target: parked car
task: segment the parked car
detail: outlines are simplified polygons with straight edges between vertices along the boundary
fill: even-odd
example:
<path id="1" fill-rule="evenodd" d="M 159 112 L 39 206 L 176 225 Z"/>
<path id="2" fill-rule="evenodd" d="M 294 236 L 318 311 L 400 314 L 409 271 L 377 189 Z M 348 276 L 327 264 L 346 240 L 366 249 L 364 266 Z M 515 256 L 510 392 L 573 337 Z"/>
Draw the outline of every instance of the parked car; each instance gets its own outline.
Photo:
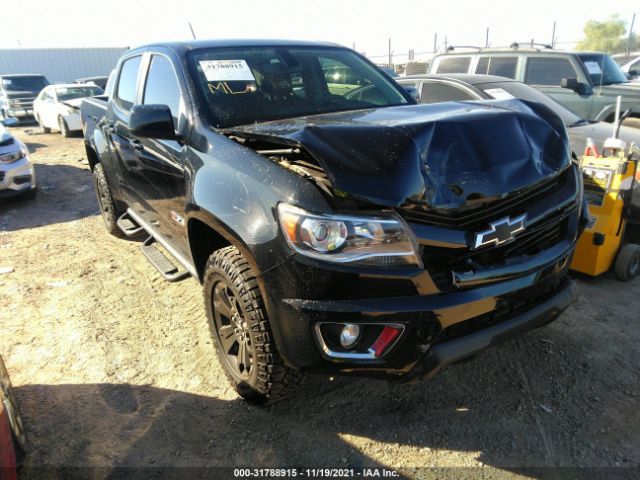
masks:
<path id="1" fill-rule="evenodd" d="M 591 122 L 581 118 L 542 92 L 530 86 L 508 78 L 489 75 L 479 75 L 459 74 L 441 75 L 436 74 L 407 77 L 397 79 L 399 84 L 417 88 L 420 103 L 428 104 L 452 101 L 489 100 L 517 98 L 524 101 L 541 103 L 553 111 L 563 122 L 567 128 L 572 149 L 577 156 L 585 152 L 588 137 L 593 140 L 599 152 L 602 152 L 605 140 L 613 135 L 612 125 L 604 122 Z M 640 147 L 640 129 L 622 125 L 619 130 L 619 137 L 629 145 L 635 142 Z M 635 211 L 630 217 L 634 222 L 640 221 L 640 172 L 638 172 L 631 205 Z"/>
<path id="2" fill-rule="evenodd" d="M 49 84 L 45 76 L 37 74 L 31 75 L 20 74 L 8 75 L 3 75 L 0 75 L 0 119 L 12 118 L 16 118 L 20 120 L 29 120 L 33 118 L 33 101 L 40 91 Z"/>
<path id="3" fill-rule="evenodd" d="M 12 126 L 17 124 L 17 120 L 12 118 L 0 120 L 0 199 L 19 196 L 29 198 L 33 198 L 36 194 L 36 178 L 34 169 L 28 155 L 28 149 L 22 142 L 6 130 L 5 126 Z"/>
<path id="4" fill-rule="evenodd" d="M 622 96 L 622 110 L 631 109 L 631 117 L 640 118 L 640 84 L 631 83 L 609 55 L 599 52 L 571 52 L 548 49 L 522 48 L 514 44 L 514 48 L 502 49 L 485 49 L 453 51 L 435 57 L 429 73 L 450 74 L 454 73 L 489 74 L 511 78 L 536 87 L 581 117 L 588 120 L 612 122 L 615 115 L 615 105 L 617 96 Z"/>
<path id="5" fill-rule="evenodd" d="M 12 388 L 8 373 L 1 357 L 0 358 L 0 480 L 15 480 L 17 477 L 16 469 L 21 465 L 24 459 L 26 450 L 26 437 L 24 431 L 22 419 Z"/>
<path id="6" fill-rule="evenodd" d="M 106 86 L 109 76 L 96 76 L 94 77 L 90 77 L 82 78 L 74 80 L 74 83 L 81 84 L 85 84 L 94 85 L 99 87 L 103 90 L 106 90 Z"/>
<path id="7" fill-rule="evenodd" d="M 407 93 L 365 57 L 338 45 L 309 42 L 220 40 L 149 45 L 126 52 L 116 67 L 114 93 L 108 100 L 85 98 L 81 108 L 85 129 L 85 145 L 105 226 L 115 236 L 147 236 L 141 251 L 169 282 L 193 276 L 203 284 L 207 316 L 220 363 L 238 394 L 255 403 L 273 402 L 284 396 L 308 372 L 374 376 L 404 381 L 432 375 L 443 367 L 526 330 L 553 321 L 575 299 L 576 287 L 567 274 L 576 239 L 587 220 L 579 170 L 572 161 L 566 130 L 556 115 L 541 106 L 513 100 L 494 103 L 417 105 Z M 351 98 L 341 79 L 370 90 L 364 100 Z"/>
<path id="8" fill-rule="evenodd" d="M 46 134 L 52 129 L 57 130 L 65 137 L 71 136 L 72 132 L 82 130 L 82 126 L 80 112 L 80 105 L 83 98 L 103 94 L 104 92 L 100 87 L 94 86 L 74 84 L 59 84 L 46 87 L 39 94 L 34 103 L 34 117 Z"/>
<path id="9" fill-rule="evenodd" d="M 621 67 L 621 70 L 627 75 L 629 79 L 636 80 L 640 79 L 640 55 Z"/>

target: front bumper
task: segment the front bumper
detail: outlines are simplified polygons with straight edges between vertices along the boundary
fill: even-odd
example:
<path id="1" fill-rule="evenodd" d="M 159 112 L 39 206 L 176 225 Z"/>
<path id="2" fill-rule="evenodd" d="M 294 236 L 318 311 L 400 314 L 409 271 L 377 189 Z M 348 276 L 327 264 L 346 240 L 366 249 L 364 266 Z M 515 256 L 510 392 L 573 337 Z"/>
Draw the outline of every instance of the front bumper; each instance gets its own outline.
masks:
<path id="1" fill-rule="evenodd" d="M 421 291 L 425 281 L 424 272 L 416 271 L 381 278 L 361 273 L 357 276 L 344 272 L 323 272 L 313 268 L 305 269 L 294 259 L 262 276 L 265 289 L 272 293 L 266 301 L 278 348 L 286 363 L 297 369 L 312 372 L 335 374 L 347 374 L 407 381 L 417 377 L 429 376 L 445 365 L 474 354 L 509 337 L 554 320 L 573 302 L 577 295 L 574 283 L 566 278 L 573 248 L 558 255 L 549 255 L 541 267 L 519 277 L 448 293 Z M 317 324 L 339 322 L 363 325 L 402 325 L 403 331 L 397 342 L 379 359 L 331 358 L 317 333 Z M 297 290 L 297 299 L 278 292 L 285 283 Z M 313 295 L 306 288 L 313 288 L 316 300 L 298 300 Z M 313 282 L 305 282 L 302 278 L 312 278 Z M 273 293 L 281 299 L 276 301 Z"/>
<path id="2" fill-rule="evenodd" d="M 31 108 L 10 108 L 7 110 L 7 114 L 11 117 L 19 119 L 24 119 L 33 118 L 33 109 Z"/>
<path id="3" fill-rule="evenodd" d="M 445 366 L 457 362 L 519 335 L 528 330 L 548 324 L 561 315 L 578 297 L 578 290 L 574 280 L 568 279 L 563 286 L 554 296 L 533 308 L 502 322 L 459 338 L 433 346 L 411 373 L 407 380 L 423 377 L 427 378 L 432 376 Z"/>
<path id="4" fill-rule="evenodd" d="M 82 130 L 82 124 L 81 117 L 80 113 L 74 113 L 68 114 L 63 116 L 69 130 L 72 131 L 78 131 Z"/>
<path id="5" fill-rule="evenodd" d="M 16 196 L 32 191 L 36 188 L 36 179 L 34 167 L 27 156 L 13 163 L 8 164 L 0 163 L 0 199 Z"/>

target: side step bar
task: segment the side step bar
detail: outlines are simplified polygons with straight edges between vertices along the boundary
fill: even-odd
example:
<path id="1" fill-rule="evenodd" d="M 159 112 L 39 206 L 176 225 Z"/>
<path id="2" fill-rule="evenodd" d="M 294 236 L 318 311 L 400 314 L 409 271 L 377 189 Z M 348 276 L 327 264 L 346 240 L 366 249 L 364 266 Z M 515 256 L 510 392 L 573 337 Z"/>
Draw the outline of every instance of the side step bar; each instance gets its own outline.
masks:
<path id="1" fill-rule="evenodd" d="M 144 227 L 141 226 L 131 218 L 128 211 L 123 214 L 117 219 L 117 225 L 124 234 L 128 237 L 138 236 L 137 235 L 144 231 Z"/>
<path id="2" fill-rule="evenodd" d="M 184 279 L 190 277 L 190 272 L 186 270 L 181 271 L 159 250 L 155 247 L 156 240 L 150 235 L 145 241 L 141 247 L 141 251 L 147 259 L 168 282 L 176 282 Z"/>
<path id="3" fill-rule="evenodd" d="M 144 220 L 145 219 L 130 207 L 123 216 L 118 220 L 118 225 L 127 236 L 134 236 L 143 231 L 147 233 L 148 237 L 141 246 L 141 250 L 147 259 L 168 282 L 176 282 L 187 278 L 191 276 L 198 278 L 198 274 L 194 265 L 178 251 L 160 234 L 156 230 L 153 226 Z M 171 260 L 161 251 L 156 247 L 156 243 L 160 245 L 172 258 Z M 176 266 L 172 260 L 174 260 L 184 269 L 182 270 Z"/>

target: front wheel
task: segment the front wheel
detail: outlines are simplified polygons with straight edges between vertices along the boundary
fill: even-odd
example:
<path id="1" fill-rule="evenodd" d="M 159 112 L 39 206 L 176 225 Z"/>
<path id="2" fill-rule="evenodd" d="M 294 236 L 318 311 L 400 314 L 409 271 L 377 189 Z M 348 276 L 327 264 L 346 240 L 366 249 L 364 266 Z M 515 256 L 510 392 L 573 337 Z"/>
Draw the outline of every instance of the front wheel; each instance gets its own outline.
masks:
<path id="1" fill-rule="evenodd" d="M 236 247 L 229 246 L 215 252 L 208 258 L 204 278 L 204 295 L 208 320 L 216 348 L 216 354 L 227 378 L 239 395 L 251 403 L 261 405 L 272 404 L 291 394 L 303 379 L 303 374 L 284 365 L 275 345 L 263 299 L 258 286 L 256 273 Z"/>
<path id="2" fill-rule="evenodd" d="M 68 138 L 70 135 L 70 131 L 66 122 L 62 116 L 58 116 L 58 123 L 60 132 L 63 137 Z"/>
<path id="3" fill-rule="evenodd" d="M 38 124 L 39 124 L 41 129 L 43 133 L 50 133 L 51 131 L 51 129 L 45 126 L 41 119 L 39 115 L 35 117 Z"/>
<path id="4" fill-rule="evenodd" d="M 620 249 L 615 262 L 614 268 L 616 275 L 620 280 L 627 281 L 632 279 L 640 273 L 640 246 L 635 244 L 626 244 Z"/>

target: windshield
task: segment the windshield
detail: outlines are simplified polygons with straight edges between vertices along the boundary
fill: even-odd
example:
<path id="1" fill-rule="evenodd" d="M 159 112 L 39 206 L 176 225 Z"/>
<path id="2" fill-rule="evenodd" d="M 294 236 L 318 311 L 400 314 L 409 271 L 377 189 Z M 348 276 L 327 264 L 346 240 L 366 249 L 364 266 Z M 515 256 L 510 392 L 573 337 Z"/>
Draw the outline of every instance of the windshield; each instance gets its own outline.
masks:
<path id="1" fill-rule="evenodd" d="M 3 89 L 7 91 L 25 91 L 37 93 L 49 84 L 48 83 L 44 76 L 25 76 L 23 77 L 2 78 L 1 80 Z"/>
<path id="2" fill-rule="evenodd" d="M 56 88 L 56 93 L 58 101 L 62 102 L 85 97 L 100 95 L 104 93 L 104 92 L 100 87 L 94 86 L 92 87 L 64 87 Z"/>
<path id="3" fill-rule="evenodd" d="M 238 48 L 197 50 L 190 55 L 190 67 L 207 113 L 215 127 L 220 128 L 299 116 L 365 108 L 406 104 L 410 102 L 404 92 L 391 82 L 376 68 L 351 51 L 342 48 L 318 47 L 244 47 Z"/>
<path id="4" fill-rule="evenodd" d="M 624 83 L 628 81 L 626 77 L 612 58 L 606 54 L 582 54 L 578 56 L 581 58 L 594 86 Z"/>
<path id="5" fill-rule="evenodd" d="M 559 116 L 566 126 L 572 126 L 586 121 L 542 92 L 525 84 L 518 82 L 494 82 L 473 85 L 492 98 L 500 98 L 492 90 L 496 91 L 501 90 L 505 91 L 516 98 L 527 101 L 540 103 L 546 106 Z"/>

